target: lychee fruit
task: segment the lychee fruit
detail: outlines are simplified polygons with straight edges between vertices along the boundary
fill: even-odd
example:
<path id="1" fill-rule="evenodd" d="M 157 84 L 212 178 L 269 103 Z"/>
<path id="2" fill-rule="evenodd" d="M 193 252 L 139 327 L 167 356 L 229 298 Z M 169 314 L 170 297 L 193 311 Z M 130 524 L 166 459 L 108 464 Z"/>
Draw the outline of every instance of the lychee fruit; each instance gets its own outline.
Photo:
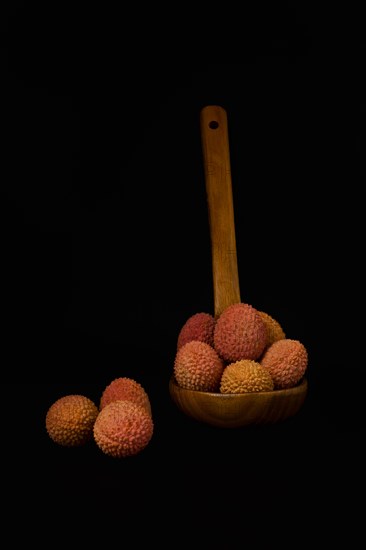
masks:
<path id="1" fill-rule="evenodd" d="M 221 393 L 236 393 L 255 392 L 272 391 L 274 388 L 274 383 L 268 369 L 264 367 L 259 363 L 253 360 L 240 360 L 226 366 L 221 379 L 220 390 Z"/>
<path id="2" fill-rule="evenodd" d="M 267 342 L 267 331 L 265 323 L 257 310 L 249 304 L 245 303 L 235 303 L 226 308 L 217 319 L 214 332 L 214 348 L 223 359 L 227 362 L 234 362 L 243 359 L 248 359 L 257 360 L 265 349 Z"/>
<path id="3" fill-rule="evenodd" d="M 178 335 L 177 344 L 177 348 L 178 350 L 186 343 L 193 340 L 197 340 L 205 342 L 213 347 L 213 336 L 215 324 L 215 319 L 213 315 L 204 312 L 200 312 L 189 317 L 182 327 Z"/>
<path id="4" fill-rule="evenodd" d="M 260 360 L 261 365 L 268 369 L 274 381 L 275 389 L 284 389 L 294 387 L 303 377 L 306 371 L 308 363 L 308 353 L 306 347 L 299 340 L 289 339 L 282 339 L 273 343 L 265 352 Z"/>
<path id="5" fill-rule="evenodd" d="M 99 413 L 95 422 L 93 431 L 94 439 L 98 447 L 107 455 L 116 458 L 122 458 L 136 455 L 146 448 L 150 441 L 153 435 L 154 427 L 152 417 L 143 406 L 128 400 L 117 400 L 111 402 L 103 407 Z"/>
<path id="6" fill-rule="evenodd" d="M 224 362 L 219 356 L 213 347 L 206 343 L 198 340 L 192 340 L 184 345 L 177 351 L 174 363 L 174 372 L 175 378 L 179 386 L 186 389 L 216 392 L 219 388 L 222 373 L 224 369 Z"/>
<path id="7" fill-rule="evenodd" d="M 71 394 L 62 397 L 55 401 L 49 408 L 47 412 L 45 421 L 47 433 L 54 442 L 62 446 L 74 447 L 83 445 L 92 439 L 94 423 L 97 417 L 99 412 L 98 408 L 94 402 L 86 396 L 75 394 Z"/>
<path id="8" fill-rule="evenodd" d="M 143 406 L 150 415 L 152 413 L 150 400 L 148 395 L 142 384 L 131 378 L 127 377 L 118 377 L 110 382 L 105 388 L 101 396 L 99 408 L 100 410 L 112 401 L 121 400 L 128 400 Z"/>

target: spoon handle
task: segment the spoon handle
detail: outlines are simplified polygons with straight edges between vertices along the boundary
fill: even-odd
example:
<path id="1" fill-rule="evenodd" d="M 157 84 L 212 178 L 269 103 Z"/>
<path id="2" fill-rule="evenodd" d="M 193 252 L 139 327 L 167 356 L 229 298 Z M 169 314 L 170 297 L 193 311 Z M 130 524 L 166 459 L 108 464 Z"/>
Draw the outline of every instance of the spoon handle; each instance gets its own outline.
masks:
<path id="1" fill-rule="evenodd" d="M 227 306 L 241 301 L 238 271 L 235 230 L 229 145 L 227 117 L 225 109 L 216 105 L 207 105 L 201 111 L 200 116 L 201 136 L 209 220 L 211 244 L 212 267 L 215 317 L 217 318 Z"/>

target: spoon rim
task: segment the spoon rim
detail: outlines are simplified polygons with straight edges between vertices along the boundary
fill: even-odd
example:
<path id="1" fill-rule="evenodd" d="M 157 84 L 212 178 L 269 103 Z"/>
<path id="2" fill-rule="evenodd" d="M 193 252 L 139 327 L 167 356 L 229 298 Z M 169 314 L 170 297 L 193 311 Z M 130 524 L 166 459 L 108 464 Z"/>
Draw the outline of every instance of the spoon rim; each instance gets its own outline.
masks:
<path id="1" fill-rule="evenodd" d="M 301 393 L 308 390 L 308 381 L 305 375 L 296 385 L 289 388 L 276 389 L 267 391 L 239 392 L 241 393 L 228 393 L 214 392 L 184 388 L 177 383 L 174 373 L 170 378 L 169 385 L 176 387 L 180 391 L 197 395 L 201 395 L 205 397 L 213 397 L 230 399 L 238 397 L 242 398 L 249 397 L 253 398 L 255 396 L 261 397 L 262 396 L 268 397 L 270 395 L 284 396 L 296 393 Z"/>

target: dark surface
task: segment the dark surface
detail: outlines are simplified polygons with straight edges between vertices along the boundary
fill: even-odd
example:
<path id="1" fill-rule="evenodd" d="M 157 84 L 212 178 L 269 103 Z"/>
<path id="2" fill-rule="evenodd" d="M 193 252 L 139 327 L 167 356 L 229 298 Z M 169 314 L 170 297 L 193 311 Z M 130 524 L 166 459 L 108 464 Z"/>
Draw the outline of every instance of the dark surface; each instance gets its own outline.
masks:
<path id="1" fill-rule="evenodd" d="M 326 20 L 292 8 L 261 14 L 258 25 L 240 25 L 234 15 L 190 20 L 191 25 L 163 25 L 157 13 L 116 17 L 105 9 L 100 13 L 26 7 L 19 2 L 3 17 L 2 72 L 2 174 L 1 178 L 2 284 L 2 457 L 7 517 L 23 526 L 28 538 L 48 541 L 42 530 L 49 525 L 53 536 L 68 539 L 70 526 L 81 537 L 97 534 L 102 514 L 108 519 L 102 536 L 123 538 L 132 525 L 136 539 L 184 541 L 193 537 L 229 547 L 236 540 L 282 540 L 294 528 L 302 541 L 356 535 L 358 527 L 356 499 L 364 487 L 363 414 L 364 365 L 359 361 L 361 331 L 358 319 L 362 254 L 358 254 L 362 224 L 364 105 L 360 100 L 356 83 L 358 72 L 345 51 L 329 48 Z M 199 112 L 206 104 L 221 104 L 228 113 L 238 257 L 242 299 L 277 318 L 289 337 L 301 340 L 309 350 L 309 395 L 297 416 L 278 425 L 223 431 L 188 419 L 171 402 L 168 390 L 178 332 L 187 318 L 196 311 L 213 311 L 210 247 L 200 139 Z M 57 447 L 45 432 L 45 412 L 58 397 L 77 392 L 98 401 L 105 386 L 117 376 L 130 376 L 143 384 L 151 399 L 155 430 L 150 444 L 139 456 L 120 461 L 107 458 L 93 444 L 74 450 Z M 224 46 L 212 29 L 232 29 Z M 190 46 L 195 54 L 193 63 L 185 55 Z M 232 64 L 226 48 L 239 54 Z"/>

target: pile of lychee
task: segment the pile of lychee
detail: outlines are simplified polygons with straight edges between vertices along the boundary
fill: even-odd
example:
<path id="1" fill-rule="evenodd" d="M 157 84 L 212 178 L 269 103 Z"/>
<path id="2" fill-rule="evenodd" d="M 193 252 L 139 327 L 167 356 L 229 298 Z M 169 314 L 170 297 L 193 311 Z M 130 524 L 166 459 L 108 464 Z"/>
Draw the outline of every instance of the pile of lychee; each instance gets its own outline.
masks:
<path id="1" fill-rule="evenodd" d="M 46 414 L 45 424 L 48 435 L 56 443 L 65 447 L 79 447 L 91 441 L 95 442 L 97 446 L 104 454 L 118 458 L 133 456 L 144 450 L 152 438 L 154 427 L 150 399 L 144 387 L 137 381 L 128 377 L 119 377 L 111 381 L 103 390 L 98 405 L 91 399 L 85 395 L 75 394 L 64 395 L 51 404 Z"/>
<path id="2" fill-rule="evenodd" d="M 247 303 L 241 302 L 227 306 L 218 316 L 205 312 L 195 313 L 186 320 L 178 334 L 173 373 L 176 382 L 182 389 L 229 394 L 252 392 L 261 392 L 293 388 L 302 381 L 308 365 L 308 353 L 304 344 L 298 339 L 287 338 L 284 330 L 280 323 L 269 314 L 258 309 Z"/>

